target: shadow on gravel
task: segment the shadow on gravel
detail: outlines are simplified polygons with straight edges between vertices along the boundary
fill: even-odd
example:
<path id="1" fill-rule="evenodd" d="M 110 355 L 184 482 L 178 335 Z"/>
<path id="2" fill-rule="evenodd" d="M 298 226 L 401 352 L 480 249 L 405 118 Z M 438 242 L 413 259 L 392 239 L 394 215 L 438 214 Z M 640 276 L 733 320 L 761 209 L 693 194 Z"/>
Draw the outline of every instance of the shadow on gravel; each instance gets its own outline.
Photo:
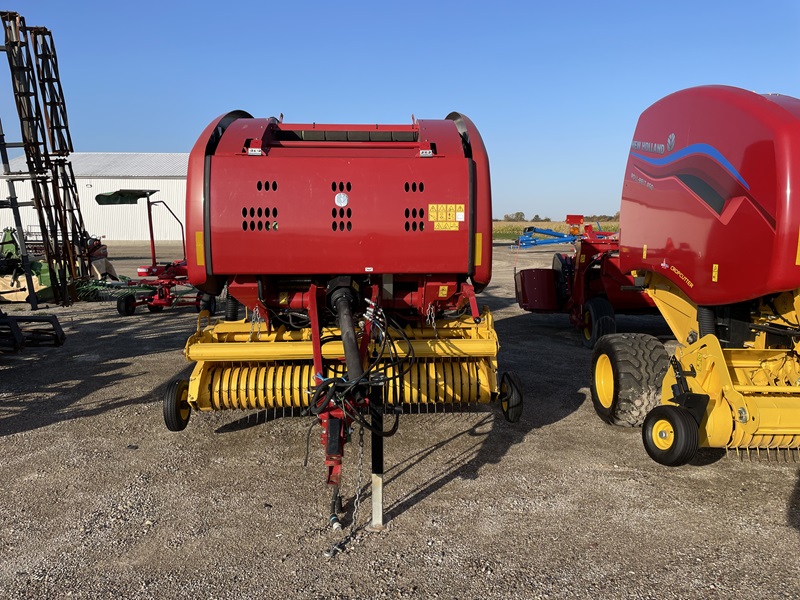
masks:
<path id="1" fill-rule="evenodd" d="M 795 483 L 795 487 L 787 508 L 787 521 L 790 526 L 800 531 L 800 470 L 797 471 L 797 479 Z"/>
<path id="2" fill-rule="evenodd" d="M 561 420 L 573 413 L 585 400 L 585 394 L 579 390 L 586 387 L 591 353 L 580 344 L 579 338 L 551 339 L 551 321 L 546 320 L 544 328 L 527 314 L 499 319 L 495 325 L 502 347 L 499 359 L 500 371 L 515 371 L 522 380 L 524 399 L 523 415 L 518 423 L 509 423 L 502 416 L 499 406 L 480 408 L 487 413 L 469 427 L 448 438 L 427 447 L 401 463 L 388 468 L 386 485 L 449 444 L 466 437 L 474 439 L 474 444 L 450 461 L 445 472 L 441 472 L 390 506 L 386 512 L 388 520 L 394 518 L 457 478 L 472 479 L 479 477 L 480 471 L 486 465 L 499 463 L 512 447 L 521 442 L 533 431 Z M 494 310 L 507 299 L 488 296 L 484 293 L 481 297 Z"/>
<path id="3" fill-rule="evenodd" d="M 0 437 L 48 426 L 59 422 L 101 414 L 128 405 L 147 403 L 161 397 L 167 381 L 152 381 L 152 389 L 141 395 L 132 395 L 131 380 L 137 380 L 134 389 L 141 388 L 149 373 L 146 365 L 140 365 L 140 357 L 180 350 L 191 332 L 193 322 L 184 318 L 175 318 L 167 313 L 120 317 L 114 308 L 100 303 L 91 315 L 58 315 L 67 333 L 65 345 L 57 348 L 25 348 L 17 354 L 0 357 Z M 183 376 L 188 376 L 188 365 Z"/>

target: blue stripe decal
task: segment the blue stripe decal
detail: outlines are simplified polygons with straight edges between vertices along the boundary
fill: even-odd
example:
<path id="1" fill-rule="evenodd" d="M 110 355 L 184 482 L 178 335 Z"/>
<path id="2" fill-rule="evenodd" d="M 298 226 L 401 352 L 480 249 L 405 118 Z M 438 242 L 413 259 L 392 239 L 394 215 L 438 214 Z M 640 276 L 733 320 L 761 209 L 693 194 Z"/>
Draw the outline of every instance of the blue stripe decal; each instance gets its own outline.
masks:
<path id="1" fill-rule="evenodd" d="M 714 159 L 718 162 L 727 170 L 749 191 L 751 188 L 731 163 L 715 148 L 709 144 L 699 143 L 685 147 L 668 156 L 657 158 L 653 158 L 632 152 L 631 155 L 655 166 L 661 166 L 669 164 L 691 154 L 704 154 Z"/>

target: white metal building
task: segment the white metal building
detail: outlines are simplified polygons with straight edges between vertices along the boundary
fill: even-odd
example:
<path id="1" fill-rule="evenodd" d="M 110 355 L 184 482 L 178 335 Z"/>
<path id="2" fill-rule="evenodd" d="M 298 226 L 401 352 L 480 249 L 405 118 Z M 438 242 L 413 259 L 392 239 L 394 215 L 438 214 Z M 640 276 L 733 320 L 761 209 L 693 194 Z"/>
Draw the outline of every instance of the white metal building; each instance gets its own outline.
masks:
<path id="1" fill-rule="evenodd" d="M 165 202 L 180 220 L 185 224 L 185 202 L 188 153 L 72 153 L 69 157 L 75 176 L 81 209 L 86 229 L 92 236 L 102 236 L 109 241 L 130 241 L 149 240 L 146 200 L 142 199 L 137 205 L 99 206 L 95 200 L 97 194 L 111 192 L 121 189 L 160 190 L 150 199 Z M 153 210 L 154 235 L 156 240 L 169 240 L 178 241 L 182 238 L 180 226 L 162 205 L 154 205 Z M 21 211 L 24 228 L 39 228 L 33 207 L 22 207 Z M 31 201 L 32 190 L 29 182 L 15 182 L 16 194 L 20 202 Z M 13 217 L 11 210 L 1 210 L 0 215 L 0 229 L 14 226 Z M 27 170 L 24 156 L 19 156 L 10 161 L 11 172 Z M 3 183 L 2 195 L 7 194 Z"/>

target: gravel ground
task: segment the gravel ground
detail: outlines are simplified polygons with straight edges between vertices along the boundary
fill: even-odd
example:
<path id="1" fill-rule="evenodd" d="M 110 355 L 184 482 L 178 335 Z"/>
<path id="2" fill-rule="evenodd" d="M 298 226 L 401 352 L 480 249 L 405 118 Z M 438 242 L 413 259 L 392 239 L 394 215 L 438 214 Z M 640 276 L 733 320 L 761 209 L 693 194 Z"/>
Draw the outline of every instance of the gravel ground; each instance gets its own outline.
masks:
<path id="1" fill-rule="evenodd" d="M 313 434 L 308 468 L 303 467 L 309 418 L 262 418 L 244 413 L 195 414 L 183 433 L 167 432 L 162 420 L 161 397 L 169 380 L 190 373 L 181 350 L 197 319 L 191 308 L 121 317 L 112 303 L 87 303 L 48 310 L 58 316 L 68 336 L 62 348 L 30 348 L 0 357 L 0 597 L 7 598 L 700 598 L 795 598 L 799 596 L 800 489 L 797 456 L 754 460 L 704 450 L 690 466 L 674 469 L 659 466 L 645 455 L 639 431 L 608 426 L 595 415 L 588 391 L 590 354 L 564 315 L 532 315 L 519 310 L 514 300 L 513 267 L 549 266 L 554 248 L 528 250 L 517 256 L 503 244 L 495 245 L 494 282 L 481 298 L 494 312 L 501 342 L 500 369 L 517 371 L 527 391 L 521 422 L 509 425 L 494 406 L 467 413 L 403 416 L 398 434 L 386 442 L 384 502 L 388 528 L 379 534 L 362 530 L 369 520 L 369 435 L 366 439 L 363 504 L 357 516 L 358 533 L 345 552 L 327 560 L 323 553 L 343 536 L 326 529 L 328 495 L 324 482 L 323 451 Z M 148 247 L 111 244 L 111 256 L 122 274 L 135 274 L 135 265 L 147 263 Z M 619 317 L 619 329 L 669 335 L 663 321 L 654 317 Z M 342 489 L 350 508 L 357 485 L 357 445 L 348 445 Z"/>

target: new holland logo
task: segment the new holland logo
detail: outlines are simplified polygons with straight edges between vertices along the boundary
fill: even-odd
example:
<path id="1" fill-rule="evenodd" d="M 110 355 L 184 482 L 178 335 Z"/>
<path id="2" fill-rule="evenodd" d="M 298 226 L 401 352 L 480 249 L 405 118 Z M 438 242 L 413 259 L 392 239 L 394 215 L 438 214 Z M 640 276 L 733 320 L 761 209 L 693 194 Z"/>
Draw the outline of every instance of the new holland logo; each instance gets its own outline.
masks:
<path id="1" fill-rule="evenodd" d="M 675 135 L 676 134 L 672 133 L 668 136 L 667 145 L 667 151 L 670 152 L 674 149 L 675 141 Z"/>

